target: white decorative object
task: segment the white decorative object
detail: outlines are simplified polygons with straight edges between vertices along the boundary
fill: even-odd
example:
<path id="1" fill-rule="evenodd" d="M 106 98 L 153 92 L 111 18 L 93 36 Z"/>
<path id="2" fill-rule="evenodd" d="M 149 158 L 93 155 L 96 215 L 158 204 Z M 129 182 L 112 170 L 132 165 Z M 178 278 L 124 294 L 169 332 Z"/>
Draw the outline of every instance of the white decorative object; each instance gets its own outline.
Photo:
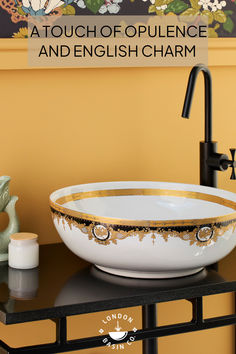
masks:
<path id="1" fill-rule="evenodd" d="M 50 197 L 50 203 L 55 226 L 62 239 L 69 249 L 80 257 L 96 265 L 99 269 L 117 275 L 140 278 L 167 278 L 184 276 L 196 273 L 206 266 L 215 263 L 228 254 L 236 246 L 236 194 L 215 188 L 187 184 L 160 182 L 107 182 L 72 186 L 55 191 Z"/>
<path id="2" fill-rule="evenodd" d="M 37 242 L 38 235 L 31 233 L 16 233 L 12 235 L 11 234 L 9 248 L 8 253 L 9 251 L 9 260 L 8 262 L 10 267 L 18 269 L 29 269 L 37 267 L 39 263 L 39 246 Z"/>

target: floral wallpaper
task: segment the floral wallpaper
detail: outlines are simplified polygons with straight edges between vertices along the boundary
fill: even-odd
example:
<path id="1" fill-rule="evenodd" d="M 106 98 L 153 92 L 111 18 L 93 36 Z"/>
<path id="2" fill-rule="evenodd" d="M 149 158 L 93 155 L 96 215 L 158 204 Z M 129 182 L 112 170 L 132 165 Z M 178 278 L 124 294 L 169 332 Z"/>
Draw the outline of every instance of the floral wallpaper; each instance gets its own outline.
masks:
<path id="1" fill-rule="evenodd" d="M 208 17 L 209 29 L 209 37 L 236 37 L 236 0 L 0 0 L 0 38 L 27 38 L 27 18 L 29 14 L 34 15 L 45 16 L 45 22 L 48 16 L 83 15 L 99 15 L 103 16 L 110 15 L 149 15 L 160 16 L 183 15 L 193 16 L 204 15 Z"/>

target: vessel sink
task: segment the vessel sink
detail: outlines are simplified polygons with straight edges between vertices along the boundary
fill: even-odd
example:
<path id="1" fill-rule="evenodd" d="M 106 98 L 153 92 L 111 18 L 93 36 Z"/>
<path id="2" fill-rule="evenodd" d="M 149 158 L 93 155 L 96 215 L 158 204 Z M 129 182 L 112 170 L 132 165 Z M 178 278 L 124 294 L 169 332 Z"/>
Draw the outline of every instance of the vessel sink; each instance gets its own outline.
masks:
<path id="1" fill-rule="evenodd" d="M 113 182 L 84 184 L 63 188 L 52 193 L 50 197 L 50 204 L 53 220 L 56 228 L 63 241 L 70 250 L 80 257 L 92 263 L 102 271 L 121 276 L 139 278 L 170 278 L 190 275 L 201 271 L 203 267 L 214 263 L 226 256 L 236 245 L 236 194 L 224 190 L 196 185 L 161 182 L 130 182 Z"/>

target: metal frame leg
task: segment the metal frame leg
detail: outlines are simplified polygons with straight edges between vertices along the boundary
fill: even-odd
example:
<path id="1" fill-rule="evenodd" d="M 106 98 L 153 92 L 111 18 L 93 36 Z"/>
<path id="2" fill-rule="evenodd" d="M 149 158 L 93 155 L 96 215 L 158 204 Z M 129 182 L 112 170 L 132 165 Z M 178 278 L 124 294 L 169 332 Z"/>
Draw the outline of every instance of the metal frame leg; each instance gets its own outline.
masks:
<path id="1" fill-rule="evenodd" d="M 199 298 L 196 298 L 191 301 L 193 306 L 192 309 L 192 321 L 196 323 L 201 325 L 202 324 L 204 320 L 203 319 L 203 301 L 202 297 L 197 297 Z"/>
<path id="2" fill-rule="evenodd" d="M 146 305 L 142 306 L 142 328 L 145 329 L 149 329 L 156 328 L 157 326 L 157 315 L 156 304 L 152 304 L 150 305 Z M 149 339 L 143 340 L 143 354 L 156 354 L 158 353 L 158 349 L 157 338 L 151 338 L 153 339 Z"/>
<path id="3" fill-rule="evenodd" d="M 60 318 L 55 321 L 56 323 L 56 342 L 59 344 L 65 344 L 67 341 L 67 321 L 66 317 L 62 317 L 64 318 Z"/>

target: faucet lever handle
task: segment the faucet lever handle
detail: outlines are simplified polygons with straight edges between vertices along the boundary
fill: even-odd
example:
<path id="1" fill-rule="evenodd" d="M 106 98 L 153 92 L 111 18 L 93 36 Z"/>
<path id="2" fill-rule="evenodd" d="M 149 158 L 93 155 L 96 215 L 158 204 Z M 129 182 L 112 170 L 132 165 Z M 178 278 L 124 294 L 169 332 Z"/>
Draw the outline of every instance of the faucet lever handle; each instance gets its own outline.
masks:
<path id="1" fill-rule="evenodd" d="M 230 161 L 230 167 L 232 167 L 232 171 L 230 179 L 232 180 L 236 180 L 236 176 L 235 169 L 236 165 L 235 156 L 236 150 L 235 148 L 231 148 L 230 151 L 232 159 L 232 161 Z"/>

